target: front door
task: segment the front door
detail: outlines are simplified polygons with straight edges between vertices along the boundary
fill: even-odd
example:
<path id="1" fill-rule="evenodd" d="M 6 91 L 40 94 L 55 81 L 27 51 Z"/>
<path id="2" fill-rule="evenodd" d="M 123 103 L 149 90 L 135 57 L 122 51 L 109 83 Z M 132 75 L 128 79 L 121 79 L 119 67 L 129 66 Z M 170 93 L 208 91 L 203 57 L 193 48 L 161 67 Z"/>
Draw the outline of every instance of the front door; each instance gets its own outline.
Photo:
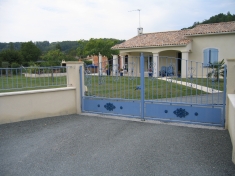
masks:
<path id="1" fill-rule="evenodd" d="M 181 71 L 181 65 L 182 53 L 180 52 L 178 52 L 177 57 L 177 67 L 178 67 L 177 71 L 180 75 Z"/>

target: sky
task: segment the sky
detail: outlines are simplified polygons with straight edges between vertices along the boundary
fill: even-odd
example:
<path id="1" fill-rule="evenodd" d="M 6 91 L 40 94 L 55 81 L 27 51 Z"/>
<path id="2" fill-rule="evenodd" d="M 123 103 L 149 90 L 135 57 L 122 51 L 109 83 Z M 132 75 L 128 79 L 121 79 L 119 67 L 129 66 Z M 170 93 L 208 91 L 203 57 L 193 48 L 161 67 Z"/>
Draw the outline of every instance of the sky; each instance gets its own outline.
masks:
<path id="1" fill-rule="evenodd" d="M 220 13 L 228 13 L 235 14 L 235 0 L 0 0 L 0 42 L 8 42 L 47 41 L 51 42 L 64 41 L 75 41 L 83 39 L 88 40 L 91 38 L 113 38 L 123 40 L 129 39 L 137 35 L 137 29 L 139 26 L 139 11 L 131 11 L 140 9 L 140 26 L 143 27 L 143 33 L 178 30 L 190 26 L 197 21 L 202 22 L 202 21 Z"/>

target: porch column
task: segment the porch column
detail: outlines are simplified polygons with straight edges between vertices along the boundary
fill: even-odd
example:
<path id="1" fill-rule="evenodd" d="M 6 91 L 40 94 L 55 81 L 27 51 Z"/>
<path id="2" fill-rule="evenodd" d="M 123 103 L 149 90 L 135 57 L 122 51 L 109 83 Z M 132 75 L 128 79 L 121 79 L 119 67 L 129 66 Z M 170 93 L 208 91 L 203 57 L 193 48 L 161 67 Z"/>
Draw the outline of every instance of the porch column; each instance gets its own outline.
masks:
<path id="1" fill-rule="evenodd" d="M 187 77 L 188 67 L 188 52 L 182 52 L 182 56 L 181 67 L 181 76 L 182 78 L 186 78 Z"/>
<path id="2" fill-rule="evenodd" d="M 158 77 L 159 75 L 159 53 L 153 53 L 153 77 Z"/>
<path id="3" fill-rule="evenodd" d="M 112 70 L 113 74 L 111 75 L 116 76 L 118 72 L 118 55 L 113 55 L 113 63 Z"/>
<path id="4" fill-rule="evenodd" d="M 123 69 L 124 67 L 124 56 L 120 56 L 121 58 L 121 63 L 120 68 Z"/>
<path id="5" fill-rule="evenodd" d="M 99 59 L 98 57 L 99 67 L 99 75 L 102 75 L 102 56 L 99 52 Z"/>

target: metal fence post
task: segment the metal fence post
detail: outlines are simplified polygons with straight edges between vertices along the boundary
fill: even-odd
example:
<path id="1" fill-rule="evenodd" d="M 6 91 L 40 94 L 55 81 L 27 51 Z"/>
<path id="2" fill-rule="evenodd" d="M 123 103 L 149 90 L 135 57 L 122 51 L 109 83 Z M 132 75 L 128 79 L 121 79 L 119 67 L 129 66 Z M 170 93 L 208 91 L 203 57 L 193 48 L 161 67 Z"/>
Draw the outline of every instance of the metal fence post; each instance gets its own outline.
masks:
<path id="1" fill-rule="evenodd" d="M 223 113 L 222 126 L 226 125 L 225 124 L 225 120 L 226 106 L 226 95 L 227 97 L 226 92 L 227 78 L 227 65 L 224 65 L 224 78 L 223 93 Z"/>
<path id="2" fill-rule="evenodd" d="M 82 111 L 84 111 L 84 100 L 83 95 L 84 97 L 83 87 L 83 83 L 84 85 L 83 80 L 83 68 L 81 65 L 79 68 L 80 85 L 80 92 L 81 106 Z"/>
<path id="3" fill-rule="evenodd" d="M 144 107 L 145 93 L 145 89 L 144 91 L 145 86 L 144 83 L 145 85 L 144 70 L 144 58 L 143 53 L 141 53 L 140 62 L 140 66 L 141 82 L 141 119 L 142 121 L 146 120 L 144 118 Z"/>

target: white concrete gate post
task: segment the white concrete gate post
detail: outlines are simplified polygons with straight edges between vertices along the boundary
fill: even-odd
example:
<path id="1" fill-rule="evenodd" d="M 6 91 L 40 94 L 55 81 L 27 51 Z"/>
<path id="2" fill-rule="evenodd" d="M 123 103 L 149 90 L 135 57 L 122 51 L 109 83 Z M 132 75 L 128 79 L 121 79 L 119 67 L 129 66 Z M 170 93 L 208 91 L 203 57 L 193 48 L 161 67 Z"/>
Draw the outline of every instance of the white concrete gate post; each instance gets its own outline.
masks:
<path id="1" fill-rule="evenodd" d="M 68 61 L 67 63 L 66 61 L 67 71 L 67 87 L 75 87 L 76 89 L 76 104 L 77 114 L 81 113 L 82 98 L 82 94 L 83 96 L 85 90 L 84 79 L 84 63 L 80 61 Z M 82 84 L 81 86 L 80 73 L 80 67 L 82 67 L 82 77 L 81 75 L 82 80 Z"/>

